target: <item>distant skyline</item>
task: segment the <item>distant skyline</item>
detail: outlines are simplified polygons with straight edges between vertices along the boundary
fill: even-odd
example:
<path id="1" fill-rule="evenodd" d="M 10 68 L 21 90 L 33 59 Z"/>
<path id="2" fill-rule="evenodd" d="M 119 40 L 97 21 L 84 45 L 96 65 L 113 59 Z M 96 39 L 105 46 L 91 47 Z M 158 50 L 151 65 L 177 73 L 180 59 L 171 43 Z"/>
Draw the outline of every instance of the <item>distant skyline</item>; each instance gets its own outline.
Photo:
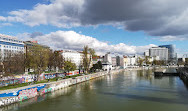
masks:
<path id="1" fill-rule="evenodd" d="M 120 54 L 140 54 L 151 47 L 161 45 L 173 44 L 176 46 L 178 55 L 180 57 L 184 54 L 188 54 L 188 13 L 187 0 L 0 0 L 0 33 L 17 37 L 22 40 L 36 40 L 40 43 L 51 47 L 54 49 L 66 49 L 81 50 L 84 45 L 88 45 L 92 48 L 95 48 L 98 53 L 112 52 Z"/>

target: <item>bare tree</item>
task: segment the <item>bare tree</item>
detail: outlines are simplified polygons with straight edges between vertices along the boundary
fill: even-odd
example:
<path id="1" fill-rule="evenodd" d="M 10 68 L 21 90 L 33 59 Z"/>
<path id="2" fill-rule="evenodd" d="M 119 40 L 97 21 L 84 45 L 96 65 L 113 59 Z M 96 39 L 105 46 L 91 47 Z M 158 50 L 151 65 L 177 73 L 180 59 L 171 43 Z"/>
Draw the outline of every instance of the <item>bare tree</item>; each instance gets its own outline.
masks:
<path id="1" fill-rule="evenodd" d="M 51 71 L 54 69 L 54 61 L 53 63 L 54 59 L 54 52 L 53 51 L 49 51 L 49 59 L 48 66 L 48 70 Z"/>
<path id="2" fill-rule="evenodd" d="M 84 70 L 87 74 L 91 65 L 93 55 L 94 57 L 95 55 L 95 50 L 91 48 L 87 47 L 89 46 L 84 46 L 83 53 L 83 64 Z"/>
<path id="3" fill-rule="evenodd" d="M 3 75 L 4 74 L 4 70 L 3 59 L 1 52 L 0 53 L 0 75 Z"/>
<path id="4" fill-rule="evenodd" d="M 4 58 L 2 58 L 2 62 L 3 66 L 2 69 L 3 67 L 2 71 L 6 74 L 4 75 L 7 76 L 15 74 L 20 74 L 24 73 L 25 64 L 25 60 L 24 57 L 25 57 L 23 53 L 19 52 L 15 53 L 7 52 L 9 53 L 6 53 Z"/>
<path id="5" fill-rule="evenodd" d="M 35 73 L 40 74 L 46 69 L 49 61 L 49 49 L 45 48 L 43 48 L 43 47 L 39 45 L 34 45 L 36 46 L 33 46 L 30 50 L 27 55 L 27 62 L 26 62 L 28 67 L 34 69 Z"/>
<path id="6" fill-rule="evenodd" d="M 62 69 L 64 64 L 64 60 L 63 57 L 59 51 L 53 51 L 55 52 L 51 51 L 49 53 L 49 58 L 48 67 L 50 70 L 51 72 L 52 69 L 56 70 L 56 68 L 61 70 Z"/>

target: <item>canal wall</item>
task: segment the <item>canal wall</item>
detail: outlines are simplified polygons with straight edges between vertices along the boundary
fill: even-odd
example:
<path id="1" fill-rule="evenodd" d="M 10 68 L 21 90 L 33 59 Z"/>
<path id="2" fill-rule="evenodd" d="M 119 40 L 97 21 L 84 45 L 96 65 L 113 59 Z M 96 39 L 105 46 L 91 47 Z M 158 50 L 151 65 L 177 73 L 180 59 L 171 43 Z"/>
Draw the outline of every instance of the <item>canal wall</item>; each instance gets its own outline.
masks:
<path id="1" fill-rule="evenodd" d="M 21 101 L 29 99 L 35 97 L 39 95 L 41 95 L 58 90 L 73 85 L 83 82 L 93 79 L 110 74 L 118 73 L 119 72 L 124 71 L 124 69 L 120 69 L 122 70 L 112 70 L 109 72 L 103 71 L 105 72 L 100 72 L 92 74 L 80 76 L 73 78 L 65 79 L 53 82 L 38 84 L 28 86 L 12 89 L 0 91 L 0 107 L 4 106 Z"/>
<path id="2" fill-rule="evenodd" d="M 181 79 L 186 82 L 188 82 L 188 67 L 182 67 L 177 70 Z"/>

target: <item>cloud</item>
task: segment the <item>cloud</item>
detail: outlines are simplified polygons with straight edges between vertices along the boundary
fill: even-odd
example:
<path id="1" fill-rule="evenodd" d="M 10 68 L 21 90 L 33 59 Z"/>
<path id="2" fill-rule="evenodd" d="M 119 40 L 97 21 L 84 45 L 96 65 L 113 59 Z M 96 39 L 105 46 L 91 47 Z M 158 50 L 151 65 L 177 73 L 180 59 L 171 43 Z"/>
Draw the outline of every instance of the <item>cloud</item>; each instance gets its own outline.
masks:
<path id="1" fill-rule="evenodd" d="M 164 36 L 153 38 L 159 40 L 163 42 L 174 41 L 181 41 L 188 40 L 188 36 L 187 35 L 179 36 L 175 36 L 167 35 L 169 36 Z"/>
<path id="2" fill-rule="evenodd" d="M 60 50 L 64 49 L 73 50 L 82 50 L 85 45 L 87 45 L 92 48 L 94 48 L 98 54 L 103 54 L 107 52 L 117 53 L 122 55 L 127 54 L 143 54 L 143 52 L 151 47 L 156 46 L 152 44 L 151 44 L 144 46 L 133 46 L 127 45 L 123 43 L 115 44 L 116 45 L 111 45 L 105 42 L 100 41 L 95 38 L 77 33 L 73 31 L 55 31 L 57 32 L 52 32 L 48 34 L 40 35 L 31 38 L 31 34 L 28 33 L 20 34 L 16 37 L 24 39 L 21 37 L 23 36 L 25 37 L 24 40 L 36 40 L 41 44 L 50 46 L 53 49 Z"/>
<path id="3" fill-rule="evenodd" d="M 6 21 L 6 17 L 0 16 L 0 21 Z"/>
<path id="4" fill-rule="evenodd" d="M 81 17 L 81 20 L 82 24 L 92 24 L 90 25 L 109 23 L 118 22 L 120 23 L 124 26 L 125 30 L 136 31 L 145 31 L 147 34 L 155 36 L 179 35 L 183 35 L 187 33 L 188 24 L 187 19 L 188 15 L 187 0 L 177 0 L 179 1 L 173 0 L 87 0 L 87 1 L 84 5 L 85 9 L 86 9 Z"/>
<path id="5" fill-rule="evenodd" d="M 22 9 L 9 12 L 9 16 L 5 17 L 0 16 L 0 21 L 19 22 L 23 23 L 30 26 L 37 26 L 42 24 L 46 25 L 50 25 L 67 28 L 73 27 L 84 26 L 90 26 L 90 25 L 94 26 L 102 24 L 109 24 L 113 25 L 116 24 L 117 28 L 122 27 L 126 30 L 133 31 L 143 31 L 150 35 L 155 36 L 175 36 L 184 35 L 188 33 L 187 28 L 188 30 L 188 6 L 187 8 L 188 0 L 49 0 L 50 4 L 38 4 L 34 6 L 32 10 L 24 10 Z"/>
<path id="6" fill-rule="evenodd" d="M 36 37 L 45 35 L 41 32 L 36 32 L 30 33 L 24 32 L 26 33 L 21 33 L 17 34 L 17 36 L 20 40 L 25 41 L 33 41 Z"/>
<path id="7" fill-rule="evenodd" d="M 80 22 L 78 18 L 78 16 L 80 12 L 82 7 L 81 7 L 84 2 L 84 0 L 51 0 L 51 4 L 38 4 L 34 6 L 32 10 L 24 10 L 22 9 L 14 11 L 9 12 L 9 16 L 5 18 L 6 17 L 1 17 L 0 20 L 1 21 L 20 22 L 30 26 L 37 26 L 42 24 L 47 25 L 49 24 L 52 25 L 59 27 L 64 27 L 68 28 L 71 27 L 80 26 Z"/>
<path id="8" fill-rule="evenodd" d="M 186 49 L 182 49 L 176 48 L 177 56 L 179 58 L 185 57 L 188 56 L 187 53 L 188 55 L 188 49 L 184 48 Z"/>
<path id="9" fill-rule="evenodd" d="M 8 26 L 12 26 L 12 24 L 10 23 L 0 23 L 0 27 Z"/>

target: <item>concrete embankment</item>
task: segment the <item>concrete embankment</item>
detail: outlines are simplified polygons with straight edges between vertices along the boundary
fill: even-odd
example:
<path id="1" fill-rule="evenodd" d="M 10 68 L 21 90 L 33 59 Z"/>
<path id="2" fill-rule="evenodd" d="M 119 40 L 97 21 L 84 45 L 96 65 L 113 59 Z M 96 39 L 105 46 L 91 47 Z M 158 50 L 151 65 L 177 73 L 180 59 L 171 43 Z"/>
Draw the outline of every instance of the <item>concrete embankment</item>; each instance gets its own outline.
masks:
<path id="1" fill-rule="evenodd" d="M 181 79 L 186 82 L 188 82 L 188 67 L 183 67 L 181 68 L 180 68 L 177 70 Z"/>
<path id="2" fill-rule="evenodd" d="M 39 84 L 31 85 L 23 87 L 12 89 L 0 91 L 0 107 L 4 106 L 21 101 L 35 97 L 39 95 L 41 95 L 58 90 L 69 86 L 77 84 L 83 82 L 93 79 L 110 74 L 118 73 L 119 72 L 124 71 L 124 69 L 120 69 L 122 70 L 113 70 L 109 72 L 111 73 L 106 72 L 106 71 L 82 76 L 80 76 L 73 78 L 66 79 L 60 80 L 56 82 L 52 82 Z"/>

